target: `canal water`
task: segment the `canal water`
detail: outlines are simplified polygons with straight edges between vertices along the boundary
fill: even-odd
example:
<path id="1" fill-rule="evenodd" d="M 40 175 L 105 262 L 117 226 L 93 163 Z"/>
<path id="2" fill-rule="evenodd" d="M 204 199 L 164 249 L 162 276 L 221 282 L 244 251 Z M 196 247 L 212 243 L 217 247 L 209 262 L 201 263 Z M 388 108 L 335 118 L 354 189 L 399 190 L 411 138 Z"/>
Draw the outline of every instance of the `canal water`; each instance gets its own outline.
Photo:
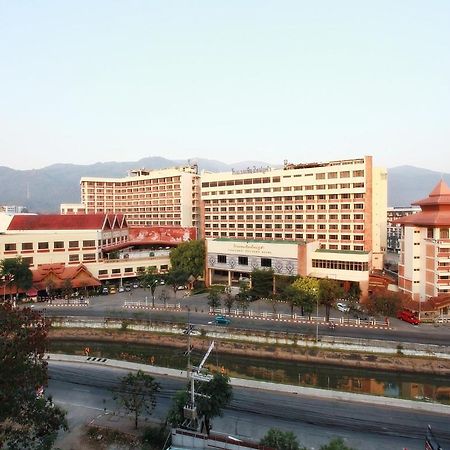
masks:
<path id="1" fill-rule="evenodd" d="M 206 365 L 209 369 L 223 371 L 229 376 L 296 385 L 390 397 L 450 404 L 450 377 L 424 374 L 413 374 L 363 369 L 356 369 L 323 365 L 245 357 L 220 353 L 213 350 Z M 127 343 L 119 343 L 92 341 L 53 341 L 50 345 L 49 352 L 83 355 L 85 348 L 89 348 L 90 356 L 94 356 L 150 364 L 183 370 L 187 365 L 187 357 L 184 349 L 170 347 Z M 198 364 L 204 355 L 194 350 L 191 354 L 192 364 Z"/>

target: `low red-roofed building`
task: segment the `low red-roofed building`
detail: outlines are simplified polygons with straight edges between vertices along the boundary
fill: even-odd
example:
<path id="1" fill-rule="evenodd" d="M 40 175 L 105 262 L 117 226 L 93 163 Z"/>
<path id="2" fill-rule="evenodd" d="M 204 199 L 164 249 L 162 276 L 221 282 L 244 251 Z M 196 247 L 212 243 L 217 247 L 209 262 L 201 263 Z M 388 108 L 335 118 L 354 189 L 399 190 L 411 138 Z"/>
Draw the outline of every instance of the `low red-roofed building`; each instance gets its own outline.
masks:
<path id="1" fill-rule="evenodd" d="M 159 270 L 167 270 L 169 262 L 168 254 L 151 257 L 149 252 L 142 252 L 136 256 L 127 250 L 134 245 L 129 239 L 129 230 L 127 220 L 123 214 L 101 214 L 81 214 L 63 215 L 59 214 L 29 215 L 18 214 L 13 216 L 0 233 L 0 260 L 19 257 L 28 262 L 34 277 L 50 268 L 55 280 L 68 278 L 72 280 L 75 287 L 83 271 L 87 271 L 95 281 L 90 280 L 90 286 L 95 286 L 98 280 L 104 280 L 136 277 L 139 271 L 153 265 Z M 34 278 L 34 287 L 39 290 L 43 289 L 43 282 Z M 124 249 L 122 254 L 117 253 L 111 258 L 111 252 Z"/>

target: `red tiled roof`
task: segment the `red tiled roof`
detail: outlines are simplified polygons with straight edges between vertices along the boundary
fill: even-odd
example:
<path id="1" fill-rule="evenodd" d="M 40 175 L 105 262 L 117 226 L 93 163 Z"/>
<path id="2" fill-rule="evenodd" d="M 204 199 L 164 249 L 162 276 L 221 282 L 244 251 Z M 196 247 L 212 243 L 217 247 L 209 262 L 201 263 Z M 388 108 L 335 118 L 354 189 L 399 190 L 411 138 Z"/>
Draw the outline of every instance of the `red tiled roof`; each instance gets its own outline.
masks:
<path id="1" fill-rule="evenodd" d="M 7 229 L 16 231 L 23 230 L 98 230 L 103 229 L 105 222 L 109 221 L 114 224 L 114 214 L 110 220 L 107 214 L 91 214 L 69 215 L 53 214 L 31 215 L 14 215 Z"/>
<path id="2" fill-rule="evenodd" d="M 450 225 L 450 189 L 442 179 L 432 191 L 427 198 L 411 203 L 421 207 L 422 211 L 416 213 L 411 215 L 400 218 L 394 221 L 395 224 L 421 226 L 446 226 Z"/>

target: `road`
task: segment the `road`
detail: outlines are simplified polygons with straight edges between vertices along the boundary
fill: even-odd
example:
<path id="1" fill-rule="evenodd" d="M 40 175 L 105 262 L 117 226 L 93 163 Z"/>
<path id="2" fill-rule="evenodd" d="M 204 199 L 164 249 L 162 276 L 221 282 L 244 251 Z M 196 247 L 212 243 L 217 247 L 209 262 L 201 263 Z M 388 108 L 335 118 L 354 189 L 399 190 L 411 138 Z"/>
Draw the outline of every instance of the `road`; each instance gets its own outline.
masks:
<path id="1" fill-rule="evenodd" d="M 240 388 L 233 388 L 233 402 L 224 412 L 224 416 L 214 420 L 214 429 L 231 434 L 259 440 L 271 426 L 288 431 L 293 431 L 302 443 L 312 449 L 316 449 L 334 437 L 342 437 L 348 445 L 361 450 L 390 450 L 401 449 L 416 450 L 423 449 L 424 444 L 423 437 L 427 424 L 431 425 L 444 448 L 450 448 L 450 437 L 449 416 L 395 408 L 325 399 Z M 116 386 L 118 378 L 126 373 L 122 370 L 98 366 L 50 361 L 49 370 L 50 380 L 47 392 L 53 396 L 56 402 L 69 411 L 69 423 L 71 427 L 87 422 L 104 411 L 112 411 L 117 408 L 112 399 L 111 389 Z M 184 388 L 186 380 L 167 377 L 155 377 L 162 386 L 154 416 L 163 418 L 176 391 Z"/>
<path id="2" fill-rule="evenodd" d="M 195 298 L 182 300 L 183 311 L 160 311 L 132 310 L 122 308 L 124 298 L 110 296 L 92 298 L 89 307 L 79 307 L 49 306 L 42 304 L 36 304 L 34 309 L 44 311 L 48 317 L 64 317 L 71 316 L 78 317 L 103 318 L 138 319 L 155 320 L 163 322 L 184 322 L 188 321 L 187 305 L 190 309 L 189 320 L 197 325 L 207 325 L 211 318 L 207 313 L 208 309 L 206 302 L 201 303 Z M 430 325 L 413 326 L 392 318 L 392 329 L 353 328 L 353 327 L 338 326 L 332 331 L 324 324 L 319 324 L 319 336 L 333 336 L 357 338 L 386 340 L 400 342 L 412 342 L 439 345 L 448 345 L 450 341 L 450 326 L 435 327 Z M 240 318 L 232 318 L 232 327 L 242 330 L 256 330 L 273 331 L 303 334 L 312 336 L 316 335 L 316 324 L 298 324 L 285 322 L 265 321 Z M 133 298 L 137 299 L 137 294 Z"/>

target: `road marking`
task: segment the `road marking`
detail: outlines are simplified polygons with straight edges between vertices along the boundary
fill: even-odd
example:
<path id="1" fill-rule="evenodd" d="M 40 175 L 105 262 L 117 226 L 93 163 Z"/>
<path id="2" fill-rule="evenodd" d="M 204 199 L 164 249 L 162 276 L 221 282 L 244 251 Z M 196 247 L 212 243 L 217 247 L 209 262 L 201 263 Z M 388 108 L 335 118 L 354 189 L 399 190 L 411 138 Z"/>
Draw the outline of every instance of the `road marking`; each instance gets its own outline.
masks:
<path id="1" fill-rule="evenodd" d="M 104 408 L 93 407 L 91 406 L 75 403 L 63 401 L 55 401 L 55 403 L 68 405 L 78 407 L 95 410 L 100 411 L 104 411 Z"/>

